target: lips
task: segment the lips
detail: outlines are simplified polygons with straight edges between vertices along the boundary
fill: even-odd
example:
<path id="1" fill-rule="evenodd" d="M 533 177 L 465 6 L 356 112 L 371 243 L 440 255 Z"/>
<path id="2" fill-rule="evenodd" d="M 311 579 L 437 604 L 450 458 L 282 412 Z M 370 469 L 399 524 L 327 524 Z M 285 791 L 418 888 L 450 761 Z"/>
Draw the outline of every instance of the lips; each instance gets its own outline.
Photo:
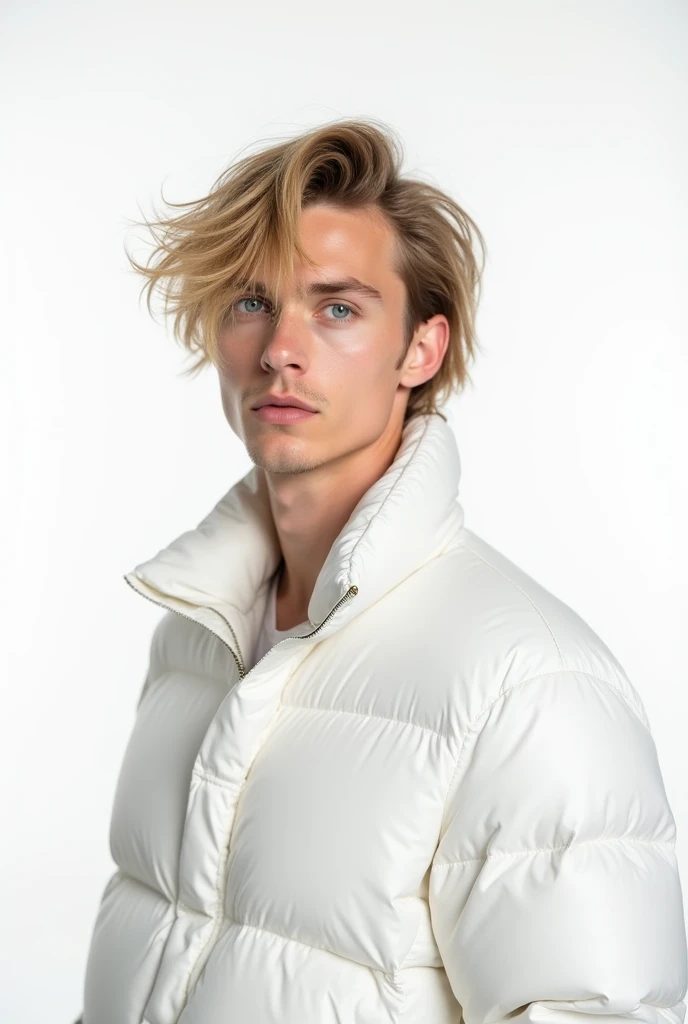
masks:
<path id="1" fill-rule="evenodd" d="M 253 410 L 258 418 L 266 423 L 279 424 L 285 425 L 298 423 L 309 419 L 318 414 L 316 411 L 288 405 L 276 405 L 267 403 Z"/>
<path id="2" fill-rule="evenodd" d="M 269 395 L 258 401 L 254 410 L 267 406 L 271 406 L 277 408 L 294 408 L 303 410 L 309 412 L 314 412 L 318 411 L 295 397 L 283 397 Z"/>

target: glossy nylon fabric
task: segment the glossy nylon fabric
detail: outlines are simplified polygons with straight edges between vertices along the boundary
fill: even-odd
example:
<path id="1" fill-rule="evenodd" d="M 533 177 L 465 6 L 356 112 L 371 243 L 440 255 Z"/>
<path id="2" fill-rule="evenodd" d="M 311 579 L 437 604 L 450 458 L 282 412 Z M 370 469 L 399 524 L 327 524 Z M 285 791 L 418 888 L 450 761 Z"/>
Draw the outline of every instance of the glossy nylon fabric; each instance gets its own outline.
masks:
<path id="1" fill-rule="evenodd" d="M 280 553 L 268 504 L 264 472 L 254 465 L 198 525 L 125 575 L 130 586 L 165 609 L 152 637 L 149 663 L 115 792 L 109 842 L 116 869 L 105 888 L 93 930 L 85 978 L 83 1024 L 460 1024 L 489 1024 L 507 1019 L 544 1024 L 592 1024 L 602 1013 L 657 1024 L 683 1022 L 688 978 L 682 896 L 675 854 L 676 831 L 642 700 L 608 647 L 575 612 L 468 528 L 457 498 L 461 465 L 453 431 L 434 413 L 409 421 L 393 464 L 363 496 L 331 548 L 309 603 L 310 635 L 283 639 L 247 672 L 242 652 L 252 651 Z"/>

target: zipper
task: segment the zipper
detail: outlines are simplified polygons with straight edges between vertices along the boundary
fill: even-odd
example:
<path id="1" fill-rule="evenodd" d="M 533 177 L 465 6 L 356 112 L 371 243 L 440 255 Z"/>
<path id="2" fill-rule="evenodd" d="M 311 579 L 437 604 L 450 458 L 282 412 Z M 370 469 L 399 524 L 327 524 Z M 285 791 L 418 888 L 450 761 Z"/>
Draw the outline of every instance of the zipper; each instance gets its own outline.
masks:
<path id="1" fill-rule="evenodd" d="M 223 638 L 208 626 L 189 615 L 169 606 L 164 602 L 156 600 L 135 587 L 127 577 L 122 576 L 134 592 L 155 604 L 198 624 L 202 625 L 217 637 L 230 652 L 236 663 L 240 681 L 279 645 L 290 640 L 310 638 L 318 633 L 343 603 L 358 593 L 357 585 L 352 585 L 339 601 L 334 606 L 322 622 L 310 633 L 298 636 L 284 638 L 267 651 L 250 670 L 246 670 L 236 634 L 228 620 L 216 609 L 205 606 L 199 606 L 209 611 L 216 612 L 225 623 L 236 641 L 238 654 L 234 650 Z"/>
<path id="2" fill-rule="evenodd" d="M 164 602 L 156 600 L 134 586 L 126 576 L 124 576 L 125 581 L 132 589 L 136 593 L 155 604 L 183 617 L 199 625 L 203 625 L 207 629 L 223 643 L 231 653 L 236 663 L 240 679 L 247 674 L 236 635 L 230 624 L 221 613 L 215 609 L 204 606 L 198 606 L 210 611 L 215 612 L 225 623 L 234 637 L 237 644 L 238 655 L 228 643 L 217 633 L 209 627 L 187 614 L 169 606 Z"/>
<path id="3" fill-rule="evenodd" d="M 352 585 L 339 601 L 335 605 L 321 623 L 311 633 L 283 638 L 270 648 L 255 664 L 249 671 L 253 671 L 269 653 L 282 643 L 292 640 L 310 638 L 320 631 L 327 622 L 343 603 L 358 593 L 358 586 Z"/>

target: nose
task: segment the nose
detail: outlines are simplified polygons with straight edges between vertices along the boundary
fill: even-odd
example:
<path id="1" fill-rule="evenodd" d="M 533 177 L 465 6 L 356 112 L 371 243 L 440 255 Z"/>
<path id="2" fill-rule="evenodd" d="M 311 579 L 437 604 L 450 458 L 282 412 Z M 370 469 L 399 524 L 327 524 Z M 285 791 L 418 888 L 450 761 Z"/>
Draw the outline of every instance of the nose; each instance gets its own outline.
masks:
<path id="1" fill-rule="evenodd" d="M 302 316 L 296 310 L 292 312 L 283 309 L 273 322 L 262 356 L 262 362 L 267 362 L 273 369 L 280 369 L 287 366 L 297 366 L 305 370 L 308 361 L 307 342 L 307 334 Z"/>

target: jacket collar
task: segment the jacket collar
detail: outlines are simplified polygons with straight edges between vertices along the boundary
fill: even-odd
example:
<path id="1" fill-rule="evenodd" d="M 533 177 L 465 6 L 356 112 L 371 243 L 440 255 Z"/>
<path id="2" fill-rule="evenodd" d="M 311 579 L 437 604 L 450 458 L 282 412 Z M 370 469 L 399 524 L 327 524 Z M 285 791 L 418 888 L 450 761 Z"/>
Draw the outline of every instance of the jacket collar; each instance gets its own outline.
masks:
<path id="1" fill-rule="evenodd" d="M 438 413 L 418 415 L 406 423 L 394 461 L 362 497 L 334 542 L 318 576 L 308 607 L 308 616 L 315 629 L 356 586 L 354 601 L 344 601 L 318 636 L 323 637 L 380 599 L 417 569 L 451 545 L 463 525 L 463 510 L 457 499 L 461 467 L 453 430 Z M 151 558 L 136 565 L 124 578 L 132 587 L 155 602 L 202 622 L 233 648 L 239 645 L 246 651 L 253 640 L 267 600 L 268 585 L 279 564 L 281 553 L 268 499 L 266 478 L 262 467 L 255 466 L 227 492 L 197 526 L 179 536 Z"/>

